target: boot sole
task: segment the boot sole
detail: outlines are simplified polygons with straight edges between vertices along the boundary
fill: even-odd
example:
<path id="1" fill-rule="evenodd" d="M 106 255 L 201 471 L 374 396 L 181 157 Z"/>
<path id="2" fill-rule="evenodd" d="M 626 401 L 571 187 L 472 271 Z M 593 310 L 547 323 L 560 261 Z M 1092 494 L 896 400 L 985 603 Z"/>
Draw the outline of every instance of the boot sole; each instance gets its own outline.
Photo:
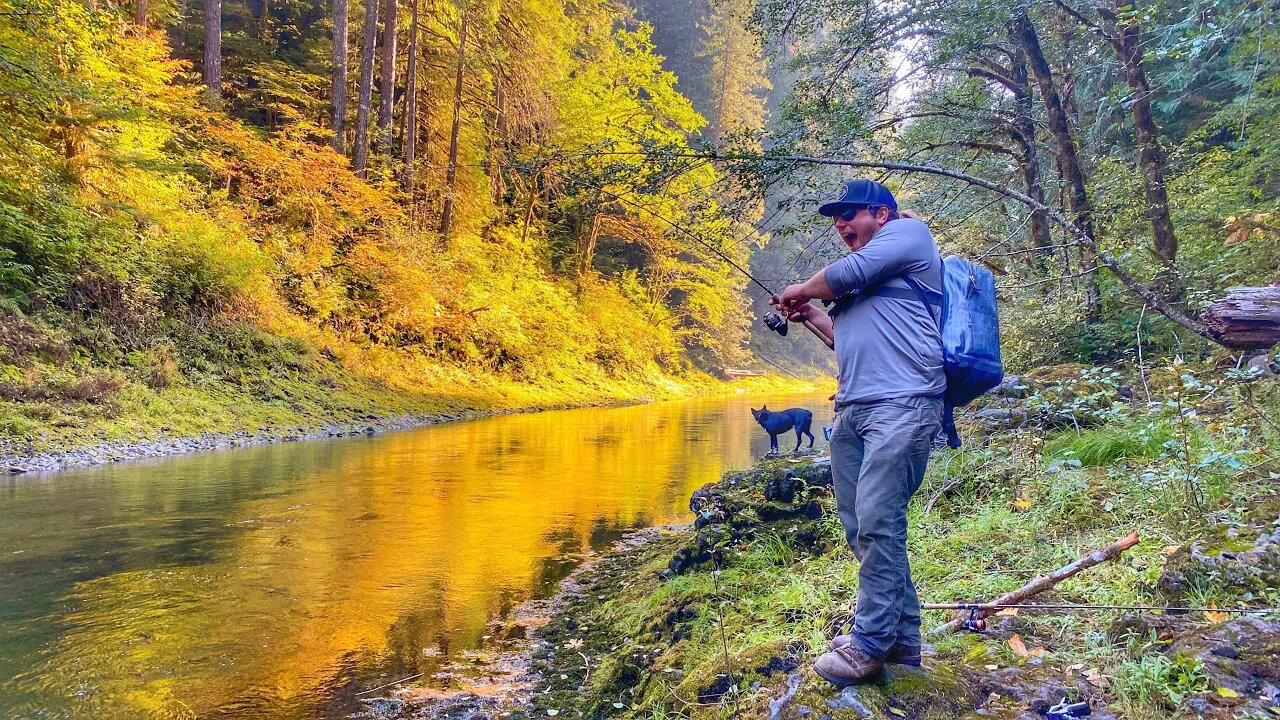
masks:
<path id="1" fill-rule="evenodd" d="M 847 687 L 871 681 L 883 673 L 883 668 L 879 669 L 873 673 L 863 678 L 856 680 L 852 680 L 844 678 L 838 678 L 828 675 L 815 665 L 814 669 L 817 674 L 824 679 L 840 688 Z"/>

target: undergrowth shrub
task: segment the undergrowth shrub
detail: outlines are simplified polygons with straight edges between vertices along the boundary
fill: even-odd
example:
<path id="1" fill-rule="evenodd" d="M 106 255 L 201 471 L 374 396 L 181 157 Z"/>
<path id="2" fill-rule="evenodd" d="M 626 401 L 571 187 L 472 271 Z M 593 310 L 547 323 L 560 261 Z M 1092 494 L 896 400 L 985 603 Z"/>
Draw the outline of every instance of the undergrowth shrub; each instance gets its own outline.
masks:
<path id="1" fill-rule="evenodd" d="M 1061 433 L 1046 444 L 1046 454 L 1050 457 L 1075 457 L 1083 466 L 1092 467 L 1106 466 L 1121 460 L 1149 459 L 1158 456 L 1164 443 L 1171 437 L 1167 427 L 1147 426 L 1137 427 L 1127 424 L 1117 424 L 1083 431 L 1079 434 L 1069 431 Z"/>
<path id="2" fill-rule="evenodd" d="M 1171 710 L 1176 709 L 1186 697 L 1209 690 L 1209 679 L 1204 667 L 1198 660 L 1180 655 L 1169 656 L 1158 653 L 1148 653 L 1120 665 L 1117 670 L 1113 688 L 1118 699 L 1141 706 Z"/>

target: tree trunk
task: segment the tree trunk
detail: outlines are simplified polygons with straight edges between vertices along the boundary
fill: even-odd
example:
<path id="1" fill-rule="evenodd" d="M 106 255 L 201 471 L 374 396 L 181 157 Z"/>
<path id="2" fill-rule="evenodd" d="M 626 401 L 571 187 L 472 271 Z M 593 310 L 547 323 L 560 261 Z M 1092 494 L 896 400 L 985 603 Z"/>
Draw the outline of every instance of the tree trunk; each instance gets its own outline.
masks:
<path id="1" fill-rule="evenodd" d="M 491 198 L 495 203 L 499 203 L 504 191 L 502 175 L 502 165 L 505 159 L 507 123 L 506 116 L 506 94 L 504 90 L 503 77 L 500 69 L 494 69 L 494 97 L 495 109 L 493 130 L 490 134 L 486 156 L 487 172 L 490 183 Z"/>
<path id="2" fill-rule="evenodd" d="M 1128 14 L 1130 19 L 1118 21 L 1116 49 L 1120 52 L 1127 81 L 1133 94 L 1132 112 L 1135 130 L 1139 145 L 1139 160 L 1143 176 L 1148 215 L 1152 225 L 1155 255 L 1164 265 L 1171 266 L 1176 261 L 1177 241 L 1170 215 L 1163 171 L 1164 161 L 1159 145 L 1159 132 L 1152 113 L 1150 99 L 1152 93 L 1145 73 L 1139 28 L 1133 9 L 1133 0 L 1115 0 L 1116 15 Z"/>
<path id="3" fill-rule="evenodd" d="M 1032 106 L 1034 98 L 1029 84 L 1029 78 L 1024 55 L 1020 52 L 1011 64 L 1011 78 L 1019 89 L 1015 91 L 1015 103 L 1018 109 L 1018 118 L 1013 136 L 1021 151 L 1020 166 L 1028 196 L 1040 204 L 1046 202 L 1040 176 L 1040 161 L 1036 140 L 1036 130 Z M 1049 218 L 1043 210 L 1033 209 L 1030 220 L 1032 244 L 1039 252 L 1032 254 L 1032 266 L 1043 273 L 1048 270 L 1048 248 L 1052 246 Z"/>
<path id="4" fill-rule="evenodd" d="M 372 96 L 372 86 L 377 28 L 378 0 L 365 0 L 366 4 L 361 55 L 361 70 L 356 124 L 353 166 L 359 177 L 367 177 L 368 153 L 369 140 L 368 133 L 370 108 Z"/>
<path id="5" fill-rule="evenodd" d="M 395 96 L 397 38 L 397 0 L 385 0 L 382 37 L 380 87 L 379 97 L 380 101 L 377 124 L 379 151 L 388 156 L 393 156 L 392 128 L 393 124 L 393 108 Z"/>
<path id="6" fill-rule="evenodd" d="M 586 278 L 592 270 L 602 213 L 597 206 L 586 238 L 580 250 L 580 255 L 578 273 L 579 278 Z M 597 194 L 597 204 L 601 195 Z"/>
<path id="7" fill-rule="evenodd" d="M 1034 27 L 1024 9 L 1014 21 L 1019 42 L 1025 53 L 1047 112 L 1050 130 L 1058 147 L 1060 166 L 1068 186 L 1068 194 L 1075 224 L 1087 235 L 1096 241 L 1097 237 L 1092 220 L 1092 211 L 1085 178 L 1069 123 L 1049 65 L 1044 55 Z M 1085 323 L 1096 324 L 1101 321 L 1101 294 L 1096 270 L 1088 271 L 1095 263 L 1091 249 L 1080 245 L 1080 263 L 1085 273 Z"/>
<path id="8" fill-rule="evenodd" d="M 221 103 L 221 0 L 204 0 L 204 55 L 203 78 L 210 104 L 216 106 Z"/>
<path id="9" fill-rule="evenodd" d="M 530 178 L 529 193 L 525 210 L 521 242 L 522 248 L 527 241 L 532 220 L 534 216 L 535 202 L 537 195 L 537 185 L 538 173 L 536 170 Z"/>
<path id="10" fill-rule="evenodd" d="M 331 81 L 331 125 L 334 135 L 332 142 L 333 148 L 341 154 L 344 150 L 345 117 L 347 98 L 348 7 L 348 0 L 333 0 L 333 31 L 331 55 L 332 72 Z"/>
<path id="11" fill-rule="evenodd" d="M 133 20 L 136 25 L 145 29 L 147 24 L 147 0 L 136 0 Z"/>
<path id="12" fill-rule="evenodd" d="M 1202 311 L 1201 320 L 1217 342 L 1229 348 L 1243 350 L 1271 348 L 1280 342 L 1280 286 L 1231 288 L 1225 298 L 1210 305 Z"/>
<path id="13" fill-rule="evenodd" d="M 269 39 L 270 15 L 269 4 L 270 0 L 261 0 L 261 4 L 259 10 L 258 22 L 259 38 L 265 42 Z"/>
<path id="14" fill-rule="evenodd" d="M 457 187 L 458 148 L 460 129 L 460 119 L 464 81 L 465 52 L 468 18 L 464 12 L 459 38 L 457 64 L 455 82 L 453 112 L 446 182 L 446 195 L 443 207 L 440 229 L 441 236 L 447 241 L 451 229 L 454 200 Z"/>
<path id="15" fill-rule="evenodd" d="M 403 186 L 406 192 L 410 194 L 410 201 L 412 205 L 413 175 L 417 138 L 417 54 L 418 32 L 418 14 L 419 0 L 412 0 L 411 11 L 411 24 L 406 75 L 406 102 L 405 106 L 403 158 L 404 164 Z"/>

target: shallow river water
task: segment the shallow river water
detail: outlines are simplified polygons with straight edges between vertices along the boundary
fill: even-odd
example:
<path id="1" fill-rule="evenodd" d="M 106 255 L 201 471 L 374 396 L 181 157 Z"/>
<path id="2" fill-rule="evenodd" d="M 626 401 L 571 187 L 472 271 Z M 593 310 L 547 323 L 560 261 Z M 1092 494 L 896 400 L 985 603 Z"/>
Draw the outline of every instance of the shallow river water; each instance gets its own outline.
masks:
<path id="1" fill-rule="evenodd" d="M 629 529 L 689 521 L 688 494 L 730 469 L 745 467 L 768 449 L 768 438 L 751 418 L 749 407 L 805 407 L 815 411 L 814 435 L 831 416 L 823 394 L 785 396 L 733 396 L 626 407 L 558 411 L 466 421 L 378 436 L 258 447 L 0 480 L 0 718 L 344 718 L 361 707 L 354 693 L 414 673 L 436 674 L 482 644 L 487 623 L 529 598 L 548 595 L 588 550 L 604 548 Z M 780 439 L 785 450 L 792 447 L 794 435 Z"/>

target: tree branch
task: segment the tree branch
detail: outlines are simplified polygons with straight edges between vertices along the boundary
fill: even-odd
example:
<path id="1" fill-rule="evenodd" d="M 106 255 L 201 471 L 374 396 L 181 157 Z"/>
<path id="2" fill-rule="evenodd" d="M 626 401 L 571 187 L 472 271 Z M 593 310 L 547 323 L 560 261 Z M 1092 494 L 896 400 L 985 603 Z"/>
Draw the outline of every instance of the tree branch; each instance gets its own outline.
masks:
<path id="1" fill-rule="evenodd" d="M 964 71 L 968 74 L 972 76 L 982 77 L 993 81 L 1003 86 L 1015 94 L 1015 96 L 1021 97 L 1026 94 L 1026 89 L 1025 85 L 1020 85 L 1010 78 L 997 72 L 985 68 L 974 66 L 970 66 Z"/>
<path id="2" fill-rule="evenodd" d="M 1103 27 L 1089 18 L 1080 11 L 1072 7 L 1062 0 L 1055 0 L 1055 4 L 1059 6 L 1063 11 L 1091 30 L 1115 49 L 1123 55 L 1123 50 L 1119 38 L 1107 33 Z"/>
<path id="3" fill-rule="evenodd" d="M 1064 216 L 1061 211 L 1050 207 L 1018 191 L 979 177 L 945 168 L 905 163 L 850 160 L 802 156 L 773 156 L 708 153 L 689 153 L 690 157 L 704 157 L 722 161 L 773 162 L 866 168 L 933 175 L 954 179 L 1001 194 L 1036 210 L 1042 211 L 1092 252 L 1097 260 L 1110 271 L 1132 292 L 1177 325 L 1215 343 L 1220 343 L 1203 324 L 1179 311 L 1139 282 L 1114 258 L 1099 247 L 1095 239 Z"/>

